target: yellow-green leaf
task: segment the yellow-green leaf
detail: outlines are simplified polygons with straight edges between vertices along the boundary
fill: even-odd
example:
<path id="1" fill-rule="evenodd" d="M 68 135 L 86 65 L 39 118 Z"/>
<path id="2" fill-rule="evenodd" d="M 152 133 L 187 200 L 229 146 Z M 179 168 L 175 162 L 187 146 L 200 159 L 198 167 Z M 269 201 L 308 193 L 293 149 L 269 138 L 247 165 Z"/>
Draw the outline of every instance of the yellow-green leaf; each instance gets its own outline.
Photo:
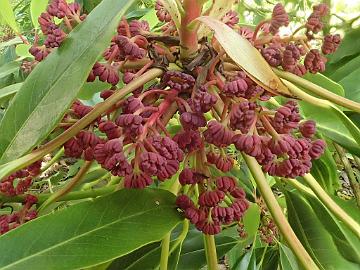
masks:
<path id="1" fill-rule="evenodd" d="M 11 5 L 9 0 L 0 0 L 0 15 L 7 25 L 11 27 L 14 31 L 18 33 L 19 31 L 19 29 L 16 22 L 14 13 Z"/>
<path id="2" fill-rule="evenodd" d="M 45 11 L 48 3 L 48 0 L 32 0 L 30 4 L 30 10 L 32 22 L 35 28 L 37 28 L 39 27 L 38 18 L 41 14 L 41 13 Z"/>

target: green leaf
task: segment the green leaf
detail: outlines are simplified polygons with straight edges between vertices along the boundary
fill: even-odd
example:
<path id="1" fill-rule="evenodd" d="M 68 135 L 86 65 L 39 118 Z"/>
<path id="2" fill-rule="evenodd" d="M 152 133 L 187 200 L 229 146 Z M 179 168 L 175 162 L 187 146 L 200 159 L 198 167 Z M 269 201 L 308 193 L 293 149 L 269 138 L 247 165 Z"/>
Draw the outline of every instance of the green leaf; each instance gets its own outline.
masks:
<path id="1" fill-rule="evenodd" d="M 0 78 L 6 77 L 7 76 L 19 70 L 20 64 L 20 63 L 16 61 L 12 61 L 12 62 L 7 63 L 1 66 L 0 67 Z"/>
<path id="2" fill-rule="evenodd" d="M 326 147 L 324 154 L 318 159 L 312 161 L 312 165 L 311 172 L 315 179 L 317 179 L 320 185 L 330 194 L 335 194 L 336 190 L 340 189 L 340 184 L 336 164 L 329 149 Z"/>
<path id="3" fill-rule="evenodd" d="M 330 58 L 329 64 L 332 64 L 341 60 L 344 58 L 360 52 L 360 28 L 357 28 L 353 30 L 348 32 L 345 36 L 341 42 L 339 47 L 337 50 Z"/>
<path id="4" fill-rule="evenodd" d="M 25 57 L 34 58 L 33 55 L 32 56 L 29 52 L 29 48 L 30 49 L 32 45 L 28 44 L 19 44 L 17 45 L 15 50 L 17 55 L 21 57 Z"/>
<path id="5" fill-rule="evenodd" d="M 2 18 L 6 23 L 6 24 L 14 30 L 14 32 L 19 33 L 19 30 L 16 22 L 14 13 L 9 0 L 1 0 L 0 3 L 1 3 L 0 14 L 0 15 Z"/>
<path id="6" fill-rule="evenodd" d="M 77 97 L 80 99 L 84 100 L 88 100 L 90 99 L 97 93 L 107 89 L 110 89 L 111 85 L 109 83 L 103 82 L 97 79 L 93 82 L 85 82 L 83 86 L 81 88 L 79 92 Z"/>
<path id="7" fill-rule="evenodd" d="M 175 196 L 169 192 L 161 190 L 134 190 L 124 189 L 107 196 L 101 197 L 91 201 L 80 203 L 63 210 L 36 219 L 0 237 L 0 255 L 0 269 L 45 269 L 60 270 L 84 268 L 99 264 L 129 253 L 134 250 L 149 243 L 158 241 L 176 225 L 181 219 L 175 205 Z"/>
<path id="8" fill-rule="evenodd" d="M 318 199 L 310 195 L 306 195 L 307 200 L 309 201 L 314 211 L 323 225 L 328 231 L 332 237 L 335 244 L 342 256 L 348 260 L 356 263 L 360 265 L 360 242 L 356 235 L 334 217 L 324 206 Z"/>
<path id="9" fill-rule="evenodd" d="M 257 233 L 260 221 L 260 210 L 259 206 L 255 203 L 251 203 L 243 218 L 243 222 L 245 230 L 248 236 L 249 237 L 253 237 Z"/>
<path id="10" fill-rule="evenodd" d="M 268 91 L 279 94 L 290 95 L 290 93 L 286 86 L 283 84 L 273 71 L 269 65 L 259 52 L 248 40 L 244 38 L 228 26 L 220 21 L 210 17 L 203 16 L 197 19 L 202 22 L 215 31 L 215 37 L 232 60 L 237 64 L 249 75 Z"/>
<path id="11" fill-rule="evenodd" d="M 52 53 L 32 71 L 6 112 L 4 117 L 0 123 L 0 129 L 5 131 L 0 138 L 0 163 L 4 163 L 17 158 L 33 148 L 48 135 L 60 120 L 62 116 L 77 95 L 97 59 L 105 49 L 110 41 L 119 20 L 126 10 L 135 0 L 104 0 L 88 15 L 87 19 L 75 28 L 68 36 L 62 45 Z"/>
<path id="12" fill-rule="evenodd" d="M 7 100 L 13 96 L 14 95 L 15 95 L 18 90 L 19 90 L 23 83 L 16 83 L 18 84 L 13 84 L 0 89 L 0 104 L 6 100 Z"/>
<path id="13" fill-rule="evenodd" d="M 324 136 L 336 142 L 348 150 L 348 151 L 357 155 L 360 155 L 360 147 L 358 143 L 354 139 L 351 132 L 350 132 L 341 119 L 339 119 L 339 114 L 337 111 L 319 107 L 315 106 L 301 100 L 299 103 L 304 117 L 307 119 L 311 119 L 315 121 L 318 129 Z"/>
<path id="14" fill-rule="evenodd" d="M 244 253 L 244 254 L 236 263 L 236 264 L 231 266 L 231 270 L 256 270 L 256 255 L 253 248 L 248 252 Z"/>
<path id="15" fill-rule="evenodd" d="M 319 73 L 314 74 L 310 73 L 306 73 L 303 77 L 303 78 L 328 90 L 338 95 L 343 96 L 345 95 L 345 92 L 343 87 L 342 86 L 331 79 Z"/>
<path id="16" fill-rule="evenodd" d="M 296 258 L 293 253 L 288 247 L 283 244 L 279 242 L 280 258 L 280 263 L 283 270 L 297 270 L 299 269 L 298 264 Z"/>
<path id="17" fill-rule="evenodd" d="M 357 265 L 348 261 L 342 257 L 335 246 L 331 236 L 319 221 L 311 207 L 303 197 L 296 193 L 290 192 L 285 193 L 288 210 L 288 216 L 289 222 L 294 231 L 301 242 L 315 262 L 321 270 L 336 269 L 348 269 L 346 270 L 358 269 Z"/>
<path id="18" fill-rule="evenodd" d="M 0 49 L 6 48 L 6 47 L 22 43 L 22 40 L 18 37 L 16 37 L 7 41 L 3 42 L 0 43 Z"/>
<path id="19" fill-rule="evenodd" d="M 48 4 L 49 0 L 31 0 L 30 7 L 30 9 L 31 19 L 34 27 L 37 28 L 39 27 L 38 18 L 41 14 L 42 13 L 45 11 Z"/>

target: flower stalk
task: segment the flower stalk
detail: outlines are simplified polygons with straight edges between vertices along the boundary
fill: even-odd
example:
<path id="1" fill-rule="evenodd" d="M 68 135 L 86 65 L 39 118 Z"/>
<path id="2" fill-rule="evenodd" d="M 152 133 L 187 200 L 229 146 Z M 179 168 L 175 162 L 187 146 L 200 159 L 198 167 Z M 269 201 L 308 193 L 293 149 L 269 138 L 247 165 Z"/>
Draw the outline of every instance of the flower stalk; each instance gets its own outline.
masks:
<path id="1" fill-rule="evenodd" d="M 312 270 L 319 269 L 318 267 L 307 252 L 293 231 L 287 220 L 272 191 L 266 180 L 265 176 L 255 158 L 249 156 L 243 153 L 243 157 L 253 176 L 256 182 L 258 188 L 276 224 L 284 238 L 293 252 L 304 269 L 308 270 Z"/>

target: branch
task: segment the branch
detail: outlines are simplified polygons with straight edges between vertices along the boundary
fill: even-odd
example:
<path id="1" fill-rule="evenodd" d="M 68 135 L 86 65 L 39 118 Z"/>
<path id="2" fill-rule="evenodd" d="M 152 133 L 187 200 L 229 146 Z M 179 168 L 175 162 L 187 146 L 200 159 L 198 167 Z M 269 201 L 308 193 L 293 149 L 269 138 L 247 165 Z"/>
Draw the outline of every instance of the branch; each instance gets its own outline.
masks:
<path id="1" fill-rule="evenodd" d="M 272 191 L 259 164 L 257 163 L 256 159 L 245 154 L 242 154 L 244 159 L 254 178 L 256 182 L 258 188 L 275 222 L 281 233 L 291 249 L 298 259 L 304 269 L 309 270 L 317 270 L 319 269 L 315 263 L 305 249 L 293 231 L 287 220 Z"/>

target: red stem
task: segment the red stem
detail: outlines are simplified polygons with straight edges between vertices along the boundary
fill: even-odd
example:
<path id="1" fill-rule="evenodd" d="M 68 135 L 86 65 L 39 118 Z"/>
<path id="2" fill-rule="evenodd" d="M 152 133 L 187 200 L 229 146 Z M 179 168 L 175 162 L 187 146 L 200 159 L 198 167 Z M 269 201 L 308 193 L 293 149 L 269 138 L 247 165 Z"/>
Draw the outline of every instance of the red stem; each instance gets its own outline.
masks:
<path id="1" fill-rule="evenodd" d="M 183 0 L 183 6 L 185 13 L 181 20 L 180 33 L 180 57 L 183 59 L 188 59 L 193 57 L 196 53 L 198 49 L 198 44 L 197 29 L 189 29 L 188 25 L 195 19 L 201 15 L 202 9 L 202 4 L 199 3 L 199 1 L 191 0 Z"/>

